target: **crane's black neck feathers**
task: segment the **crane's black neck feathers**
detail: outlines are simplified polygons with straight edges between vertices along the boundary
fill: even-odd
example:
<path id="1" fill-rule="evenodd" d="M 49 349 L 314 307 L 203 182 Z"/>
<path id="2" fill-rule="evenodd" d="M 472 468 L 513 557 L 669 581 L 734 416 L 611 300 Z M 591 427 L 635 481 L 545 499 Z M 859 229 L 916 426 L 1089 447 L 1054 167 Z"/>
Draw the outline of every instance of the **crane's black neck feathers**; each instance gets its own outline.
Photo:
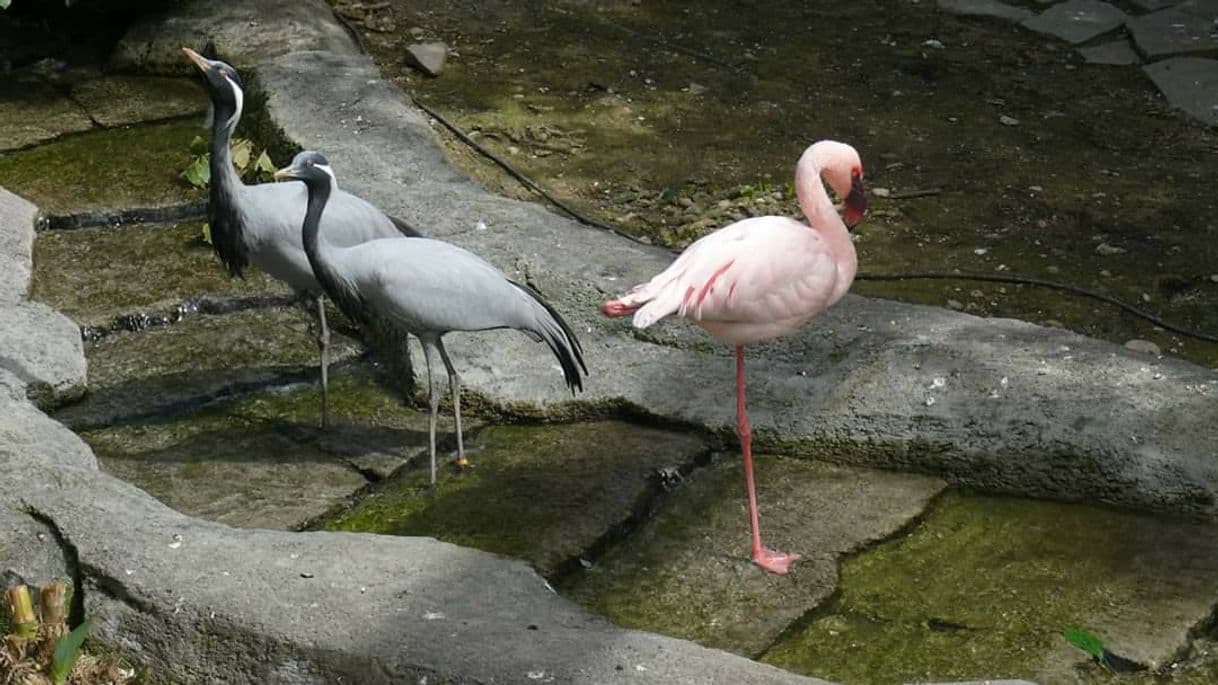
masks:
<path id="1" fill-rule="evenodd" d="M 229 122 L 236 113 L 236 107 L 217 98 L 213 98 L 214 113 L 211 150 L 209 167 L 210 171 L 208 214 L 209 230 L 214 250 L 230 275 L 242 277 L 244 269 L 249 265 L 249 253 L 245 240 L 245 220 L 240 210 L 238 193 L 242 184 L 232 165 L 230 147 L 231 137 L 236 124 L 230 127 Z"/>
<path id="2" fill-rule="evenodd" d="M 350 319 L 364 326 L 372 325 L 371 313 L 362 297 L 342 278 L 334 271 L 333 265 L 326 260 L 320 244 L 320 223 L 323 212 L 331 194 L 332 179 L 306 178 L 302 179 L 306 186 L 308 197 L 305 217 L 302 227 L 302 241 L 307 258 L 315 276 L 325 292 L 344 314 Z"/>

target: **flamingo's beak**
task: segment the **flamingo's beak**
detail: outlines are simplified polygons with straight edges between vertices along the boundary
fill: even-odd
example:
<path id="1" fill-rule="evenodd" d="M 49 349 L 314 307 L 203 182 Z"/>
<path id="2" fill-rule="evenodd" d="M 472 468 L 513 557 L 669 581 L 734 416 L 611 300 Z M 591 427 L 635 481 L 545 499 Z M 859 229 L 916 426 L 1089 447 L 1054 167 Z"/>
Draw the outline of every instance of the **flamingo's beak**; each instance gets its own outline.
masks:
<path id="1" fill-rule="evenodd" d="M 845 199 L 844 203 L 845 207 L 843 220 L 847 228 L 851 230 L 865 219 L 867 208 L 867 202 L 861 177 L 855 176 L 852 180 L 851 189 Z"/>

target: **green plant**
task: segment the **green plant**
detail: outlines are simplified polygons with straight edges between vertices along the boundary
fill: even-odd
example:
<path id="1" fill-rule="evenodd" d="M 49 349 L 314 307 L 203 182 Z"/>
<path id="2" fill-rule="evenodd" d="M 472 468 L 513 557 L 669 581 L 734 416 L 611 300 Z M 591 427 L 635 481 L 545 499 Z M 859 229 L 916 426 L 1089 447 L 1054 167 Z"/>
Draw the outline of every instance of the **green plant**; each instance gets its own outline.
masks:
<path id="1" fill-rule="evenodd" d="M 82 651 L 83 644 L 91 626 L 91 618 L 87 618 L 70 633 L 61 637 L 56 641 L 50 670 L 50 676 L 54 685 L 64 685 Z"/>
<path id="2" fill-rule="evenodd" d="M 244 138 L 235 138 L 230 146 L 233 163 L 242 179 L 248 182 L 267 182 L 272 180 L 276 169 L 265 149 L 254 155 L 255 148 L 251 140 Z M 190 150 L 194 156 L 192 160 L 182 172 L 180 176 L 193 186 L 199 188 L 206 188 L 210 182 L 210 155 L 207 141 L 201 136 L 197 136 L 190 142 Z"/>
<path id="3" fill-rule="evenodd" d="M 251 140 L 244 138 L 235 138 L 230 145 L 233 164 L 241 178 L 246 182 L 257 183 L 272 181 L 276 168 L 265 149 L 254 155 L 255 148 Z M 210 156 L 208 141 L 201 136 L 196 136 L 189 145 L 193 158 L 180 175 L 183 179 L 196 188 L 207 188 L 210 182 Z M 202 240 L 207 244 L 211 244 L 210 227 L 205 223 L 202 228 Z"/>

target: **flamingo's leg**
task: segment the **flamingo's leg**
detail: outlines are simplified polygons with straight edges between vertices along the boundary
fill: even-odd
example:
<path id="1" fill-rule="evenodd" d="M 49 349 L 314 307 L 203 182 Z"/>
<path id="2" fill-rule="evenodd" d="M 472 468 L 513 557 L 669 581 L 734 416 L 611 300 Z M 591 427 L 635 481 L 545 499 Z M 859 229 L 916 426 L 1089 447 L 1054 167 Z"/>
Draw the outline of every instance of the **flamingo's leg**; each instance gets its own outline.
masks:
<path id="1" fill-rule="evenodd" d="M 752 538 L 751 556 L 754 563 L 766 571 L 780 575 L 788 573 L 791 565 L 800 559 L 799 554 L 777 552 L 764 547 L 761 542 L 759 528 L 759 518 L 755 488 L 751 447 L 751 429 L 747 415 L 745 397 L 744 352 L 743 346 L 736 346 L 736 381 L 738 430 L 741 443 Z"/>

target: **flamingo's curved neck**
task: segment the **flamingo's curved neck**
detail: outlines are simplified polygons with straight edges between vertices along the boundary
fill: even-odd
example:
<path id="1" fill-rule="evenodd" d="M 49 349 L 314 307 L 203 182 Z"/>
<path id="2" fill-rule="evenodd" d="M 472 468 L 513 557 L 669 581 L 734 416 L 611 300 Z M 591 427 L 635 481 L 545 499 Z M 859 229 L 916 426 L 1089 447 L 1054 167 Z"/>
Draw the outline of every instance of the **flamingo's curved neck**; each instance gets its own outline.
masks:
<path id="1" fill-rule="evenodd" d="M 819 233 L 832 250 L 837 262 L 841 293 L 837 293 L 838 298 L 849 287 L 857 270 L 857 256 L 849 232 L 826 191 L 822 175 L 834 161 L 825 159 L 813 148 L 809 148 L 801 157 L 796 167 L 795 188 L 799 205 L 808 221 L 811 228 Z"/>

